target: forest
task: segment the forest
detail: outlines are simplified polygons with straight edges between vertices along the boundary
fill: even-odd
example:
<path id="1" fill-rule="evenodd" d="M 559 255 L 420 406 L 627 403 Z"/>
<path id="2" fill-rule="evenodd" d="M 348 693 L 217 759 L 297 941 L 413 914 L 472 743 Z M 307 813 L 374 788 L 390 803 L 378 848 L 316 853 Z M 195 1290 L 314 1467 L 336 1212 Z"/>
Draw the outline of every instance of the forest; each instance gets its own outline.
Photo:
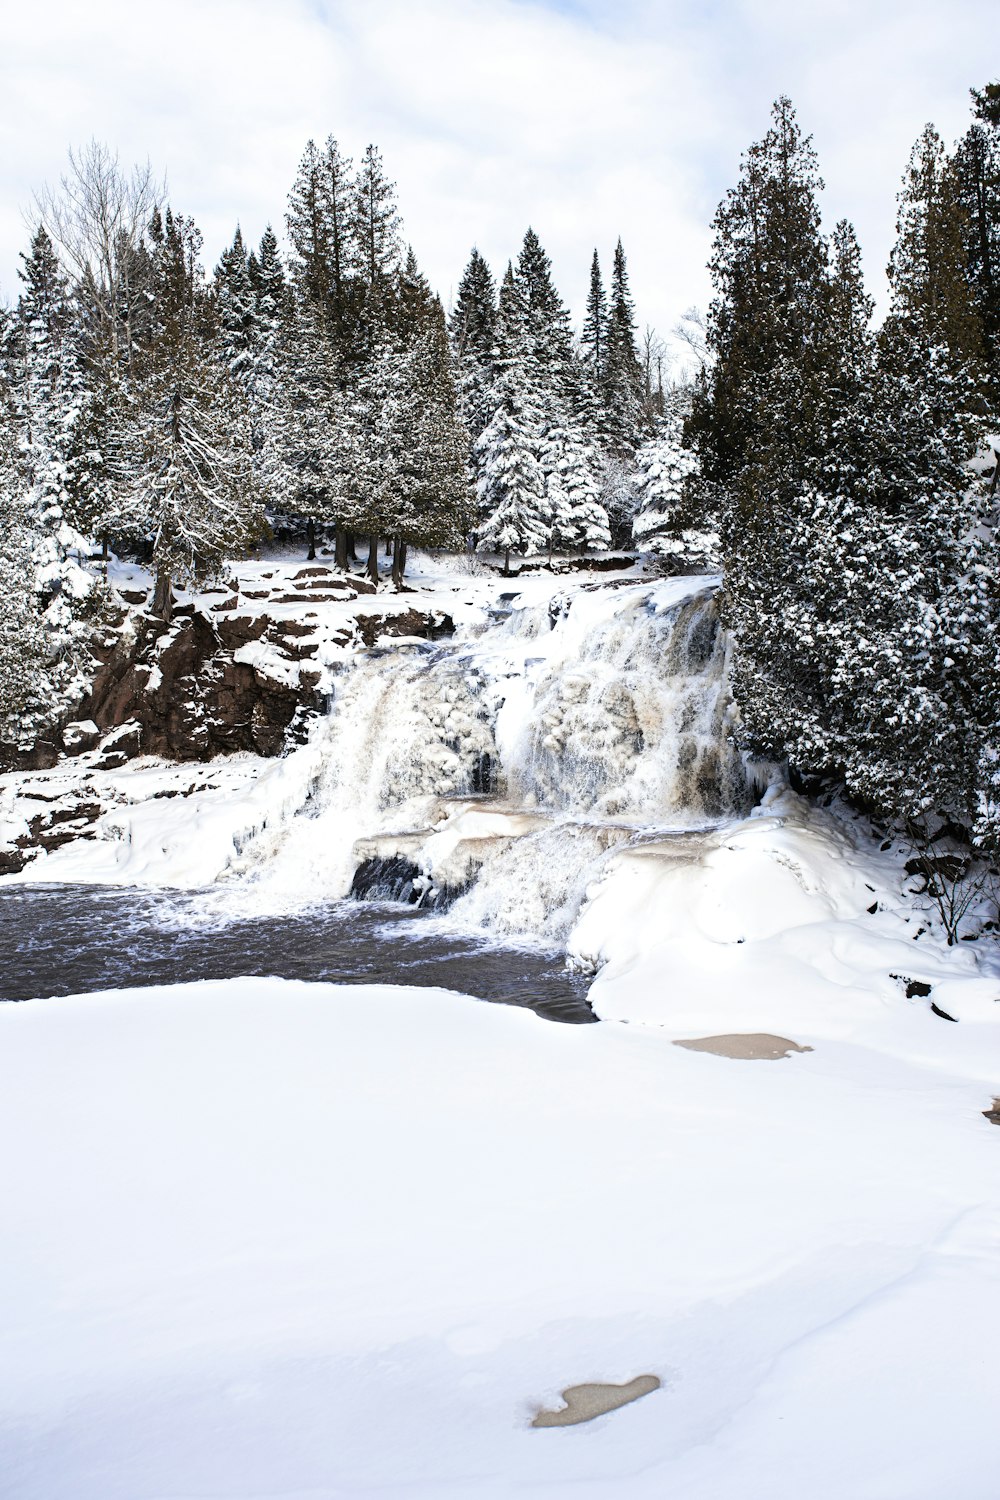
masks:
<path id="1" fill-rule="evenodd" d="M 723 572 L 723 619 L 732 636 L 738 748 L 759 760 L 785 762 L 805 787 L 836 786 L 863 809 L 927 842 L 943 828 L 995 854 L 1000 833 L 1000 708 L 997 495 L 1000 395 L 1000 84 L 972 91 L 972 123 L 950 152 L 932 125 L 921 132 L 902 177 L 887 315 L 876 329 L 852 224 L 822 227 L 820 164 L 788 98 L 777 99 L 767 134 L 749 147 L 713 222 L 712 306 L 685 322 L 695 369 L 671 381 L 661 340 L 639 330 L 620 239 L 606 281 L 595 249 L 583 326 L 576 330 L 534 229 L 499 278 L 475 248 L 446 311 L 405 242 L 394 186 L 374 145 L 355 164 L 332 138 L 307 145 L 285 207 L 283 242 L 272 227 L 250 248 L 238 228 L 213 272 L 205 271 L 199 228 L 166 198 L 150 167 L 128 169 L 100 142 L 72 151 L 60 186 L 38 191 L 16 305 L 0 312 L 0 756 L 7 759 L 73 710 L 93 673 L 91 642 L 108 614 L 108 556 L 138 557 L 156 574 L 152 612 L 169 621 L 176 588 L 207 580 L 275 535 L 329 543 L 337 568 L 362 567 L 378 582 L 383 545 L 392 549 L 388 586 L 401 587 L 409 548 L 467 550 L 509 573 L 512 559 L 629 549 L 659 557 L 664 572 Z"/>

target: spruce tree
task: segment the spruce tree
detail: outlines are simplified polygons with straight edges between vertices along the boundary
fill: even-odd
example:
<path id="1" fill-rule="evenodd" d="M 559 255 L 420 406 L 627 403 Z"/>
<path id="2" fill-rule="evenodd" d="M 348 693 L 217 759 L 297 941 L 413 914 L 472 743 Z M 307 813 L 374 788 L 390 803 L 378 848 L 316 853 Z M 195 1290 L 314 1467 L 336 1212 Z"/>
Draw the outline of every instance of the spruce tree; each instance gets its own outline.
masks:
<path id="1" fill-rule="evenodd" d="M 653 434 L 640 448 L 636 456 L 635 480 L 637 507 L 633 525 L 633 541 L 638 550 L 652 552 L 670 560 L 676 569 L 689 568 L 693 571 L 707 571 L 719 565 L 719 541 L 716 518 L 705 513 L 700 507 L 698 490 L 690 482 L 697 472 L 697 457 L 684 441 L 684 425 L 691 404 L 686 392 L 679 392 L 666 399 L 664 413 Z"/>
<path id="2" fill-rule="evenodd" d="M 593 253 L 585 317 L 581 338 L 584 364 L 590 384 L 595 393 L 601 391 L 604 384 L 606 368 L 608 319 L 607 300 L 603 285 L 597 249 Z"/>
<path id="3" fill-rule="evenodd" d="M 255 332 L 256 301 L 241 229 L 237 226 L 232 245 L 223 253 L 215 273 L 214 284 L 219 331 L 220 355 L 230 375 L 249 386 L 252 375 Z"/>
<path id="4" fill-rule="evenodd" d="M 23 740 L 30 743 L 37 721 L 44 718 L 52 693 L 44 618 L 35 585 L 34 541 L 26 495 L 25 476 L 17 455 L 18 433 L 7 390 L 0 390 L 0 519 L 3 523 L 0 544 L 0 758 L 4 746 L 17 747 Z"/>
<path id="5" fill-rule="evenodd" d="M 497 318 L 497 292 L 489 267 L 475 247 L 460 282 L 456 303 L 450 319 L 449 328 L 458 369 L 458 396 L 461 415 L 471 443 L 476 441 L 492 415 L 493 407 L 491 400 L 494 377 L 494 352 Z"/>
<path id="6" fill-rule="evenodd" d="M 262 506 L 252 466 L 253 440 L 245 390 L 216 357 L 218 331 L 199 256 L 202 238 L 193 221 L 166 209 L 160 231 L 153 234 L 151 337 L 142 357 L 141 373 L 124 420 L 122 482 L 137 495 L 152 542 L 155 574 L 153 611 L 169 621 L 172 611 L 174 586 L 210 572 L 225 557 L 238 553 L 259 536 L 263 526 Z"/>
<path id="7" fill-rule="evenodd" d="M 629 287 L 625 255 L 620 238 L 615 253 L 605 347 L 602 426 L 605 445 L 614 455 L 623 456 L 634 451 L 644 427 L 643 377 L 637 349 L 634 310 Z"/>
<path id="8" fill-rule="evenodd" d="M 99 497 L 90 468 L 85 463 L 92 412 L 79 357 L 77 333 L 68 286 L 48 233 L 39 226 L 19 272 L 25 288 L 18 302 L 10 348 L 15 361 L 9 377 L 27 491 L 25 500 L 34 553 L 34 585 L 43 602 L 50 653 L 63 662 L 62 680 L 67 689 L 79 678 L 86 647 L 81 616 L 93 582 L 84 565 L 89 545 L 75 523 L 99 525 Z"/>

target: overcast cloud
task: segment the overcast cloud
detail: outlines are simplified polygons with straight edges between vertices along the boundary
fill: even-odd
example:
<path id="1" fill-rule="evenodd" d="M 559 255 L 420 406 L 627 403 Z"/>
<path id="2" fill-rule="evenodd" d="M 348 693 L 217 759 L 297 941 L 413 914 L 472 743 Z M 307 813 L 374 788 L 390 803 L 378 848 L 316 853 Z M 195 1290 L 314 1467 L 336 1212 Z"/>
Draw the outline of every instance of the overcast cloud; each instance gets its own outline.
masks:
<path id="1" fill-rule="evenodd" d="M 350 156 L 374 140 L 397 184 L 408 238 L 431 281 L 448 302 L 474 243 L 500 274 L 531 223 L 552 257 L 559 286 L 579 318 L 593 246 L 608 267 L 617 235 L 625 241 L 639 317 L 666 334 L 688 304 L 706 304 L 710 221 L 719 197 L 736 178 L 741 150 L 766 130 L 771 99 L 789 92 L 805 129 L 813 133 L 826 183 L 824 219 L 853 218 L 863 245 L 872 291 L 882 296 L 898 184 L 912 141 L 930 118 L 950 143 L 968 125 L 968 89 L 996 76 L 995 8 L 984 0 L 703 0 L 548 0 L 181 0 L 150 11 L 130 0 L 51 0 L 45 8 L 7 5 L 0 64 L 4 104 L 0 205 L 0 295 L 12 300 L 32 189 L 63 171 L 67 146 L 96 137 L 168 174 L 171 202 L 201 225 L 210 267 L 239 223 L 254 241 L 270 219 L 281 232 L 285 200 L 304 142 L 333 133 Z"/>

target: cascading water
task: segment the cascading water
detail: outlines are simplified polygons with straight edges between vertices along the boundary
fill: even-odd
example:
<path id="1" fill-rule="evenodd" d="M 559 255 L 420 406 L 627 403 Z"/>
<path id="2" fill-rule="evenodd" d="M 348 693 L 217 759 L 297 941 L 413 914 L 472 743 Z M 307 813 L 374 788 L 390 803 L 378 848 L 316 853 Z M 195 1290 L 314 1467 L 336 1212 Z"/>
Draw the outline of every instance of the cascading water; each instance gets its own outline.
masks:
<path id="1" fill-rule="evenodd" d="M 247 879 L 258 897 L 330 899 L 354 894 L 428 901 L 454 899 L 453 920 L 557 942 L 573 924 L 590 885 L 615 849 L 663 829 L 705 827 L 746 807 L 748 789 L 727 735 L 733 708 L 727 685 L 726 638 L 720 629 L 714 588 L 690 578 L 653 584 L 587 585 L 535 604 L 515 599 L 507 615 L 469 628 L 448 643 L 371 652 L 343 674 L 329 719 L 314 741 L 315 766 L 308 797 L 295 816 L 252 840 L 231 873 Z"/>

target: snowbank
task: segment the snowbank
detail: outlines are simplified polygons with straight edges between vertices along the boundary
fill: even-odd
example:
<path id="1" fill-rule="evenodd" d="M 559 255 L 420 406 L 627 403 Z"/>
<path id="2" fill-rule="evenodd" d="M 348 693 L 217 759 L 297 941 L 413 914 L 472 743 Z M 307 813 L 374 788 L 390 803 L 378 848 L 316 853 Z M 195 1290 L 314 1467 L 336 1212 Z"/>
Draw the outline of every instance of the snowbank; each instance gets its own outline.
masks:
<path id="1" fill-rule="evenodd" d="M 258 1496 L 541 1497 L 826 1500 L 878 1495 L 900 1500 L 993 1500 L 998 1469 L 1000 1133 L 984 1119 L 986 1069 L 1000 1080 L 996 1027 L 939 1023 L 932 1066 L 840 1041 L 776 1062 L 742 1062 L 673 1048 L 661 1034 L 629 1026 L 564 1027 L 446 993 L 243 981 L 0 1006 L 0 1199 L 5 1206 L 0 1494 L 21 1500 L 171 1500 Z M 571 1384 L 626 1381 L 656 1375 L 662 1388 L 585 1426 L 532 1431 L 531 1419 Z"/>
<path id="2" fill-rule="evenodd" d="M 749 1030 L 859 1040 L 878 1046 L 880 1036 L 898 1041 L 901 1015 L 917 1036 L 929 1029 L 937 1046 L 942 1025 L 929 1009 L 932 1002 L 951 1015 L 1000 1026 L 1000 974 L 979 971 L 980 956 L 963 946 L 948 951 L 934 933 L 923 930 L 919 909 L 901 892 L 899 853 L 878 854 L 868 838 L 853 839 L 845 821 L 811 807 L 787 788 L 774 788 L 749 818 L 712 831 L 657 839 L 615 855 L 594 887 L 569 940 L 569 953 L 582 966 L 602 966 L 590 998 L 601 1017 L 668 1027 L 674 1036 Z M 905 990 L 912 979 L 931 987 L 931 996 L 907 1000 Z"/>

